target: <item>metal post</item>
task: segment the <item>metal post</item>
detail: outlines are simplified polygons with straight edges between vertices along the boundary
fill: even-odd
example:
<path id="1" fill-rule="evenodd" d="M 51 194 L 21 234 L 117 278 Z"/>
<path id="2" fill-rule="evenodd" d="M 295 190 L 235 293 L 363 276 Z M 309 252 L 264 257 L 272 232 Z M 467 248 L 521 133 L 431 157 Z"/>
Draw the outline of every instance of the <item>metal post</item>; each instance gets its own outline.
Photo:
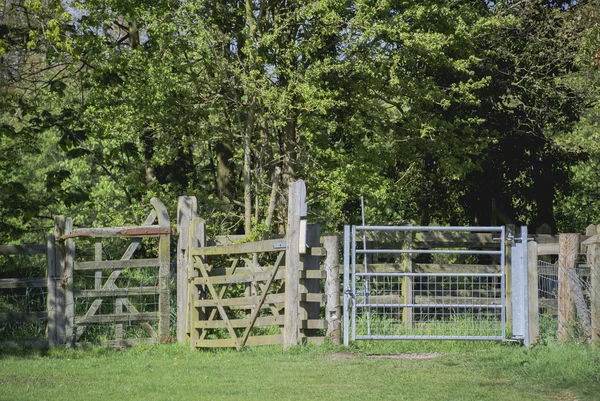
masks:
<path id="1" fill-rule="evenodd" d="M 344 280 L 343 284 L 344 288 L 343 295 L 343 308 L 344 340 L 344 346 L 349 346 L 349 315 L 348 317 L 349 309 L 350 286 L 349 282 L 350 271 L 349 245 L 350 247 L 350 228 L 347 224 L 344 227 Z"/>
<path id="2" fill-rule="evenodd" d="M 355 297 L 356 291 L 356 226 L 352 226 L 351 244 L 351 248 L 352 256 L 351 255 L 352 273 L 351 279 L 352 285 L 352 290 L 351 295 Z M 356 337 L 356 303 L 353 298 L 352 305 L 352 340 L 355 341 Z"/>

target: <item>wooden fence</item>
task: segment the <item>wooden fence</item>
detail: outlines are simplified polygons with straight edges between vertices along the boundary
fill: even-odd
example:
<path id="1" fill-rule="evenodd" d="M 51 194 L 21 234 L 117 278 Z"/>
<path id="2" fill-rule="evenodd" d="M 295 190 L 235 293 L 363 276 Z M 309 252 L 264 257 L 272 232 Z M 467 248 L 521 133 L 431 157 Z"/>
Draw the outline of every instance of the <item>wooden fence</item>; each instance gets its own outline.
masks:
<path id="1" fill-rule="evenodd" d="M 339 273 L 337 236 L 324 238 L 325 249 L 320 243 L 320 230 L 318 225 L 306 224 L 305 186 L 301 180 L 290 185 L 287 234 L 284 238 L 215 246 L 208 246 L 206 242 L 204 220 L 192 219 L 183 225 L 189 228 L 189 236 L 183 248 L 181 238 L 179 253 L 187 255 L 186 268 L 180 269 L 188 274 L 187 303 L 180 299 L 180 323 L 187 314 L 186 333 L 192 348 L 211 347 L 231 347 L 240 348 L 247 345 L 283 344 L 285 349 L 303 342 L 322 342 L 327 335 L 334 342 L 340 342 Z M 195 205 L 194 200 L 180 200 L 180 205 Z M 188 209 L 179 216 L 192 216 Z M 325 263 L 321 265 L 321 257 L 328 255 Z M 180 341 L 185 341 L 185 336 L 179 336 Z"/>
<path id="2" fill-rule="evenodd" d="M 45 310 L 31 311 L 0 311 L 0 324 L 7 325 L 25 323 L 40 323 L 49 325 L 53 325 L 57 318 L 57 316 L 51 308 L 50 298 L 47 298 L 47 306 Z M 54 267 L 55 236 L 48 234 L 46 244 L 14 245 L 0 245 L 0 255 L 5 256 L 26 255 L 47 255 L 48 272 Z M 37 289 L 48 291 L 51 286 L 51 276 L 47 274 L 47 277 L 21 278 L 17 277 L 0 279 L 0 294 L 6 294 L 24 290 Z M 48 342 L 45 338 L 32 341 L 24 341 L 18 338 L 0 340 L 0 345 L 11 344 L 15 343 L 33 347 L 43 347 L 48 346 Z M 2 306 L 8 306 L 8 301 L 7 303 Z"/>
<path id="3" fill-rule="evenodd" d="M 158 198 L 153 198 L 151 202 L 154 208 L 141 226 L 98 228 L 73 228 L 72 219 L 61 216 L 55 217 L 54 234 L 48 236 L 47 245 L 0 246 L 0 255 L 19 254 L 47 254 L 47 273 L 45 278 L 28 279 L 16 278 L 0 280 L 0 289 L 43 287 L 47 289 L 47 306 L 45 311 L 33 313 L 0 313 L 0 323 L 43 319 L 47 321 L 47 341 L 41 341 L 38 345 L 75 345 L 89 341 L 109 345 L 125 345 L 134 343 L 168 341 L 170 336 L 170 239 L 172 232 L 167 210 Z M 125 239 L 130 242 L 121 257 L 116 260 L 105 260 L 102 239 Z M 157 257 L 132 258 L 144 238 L 158 238 Z M 93 260 L 86 260 L 76 247 L 76 242 L 83 243 L 84 239 L 93 241 Z M 86 338 L 85 333 L 94 327 L 95 333 Z M 132 327 L 133 334 L 128 337 L 127 329 Z M 138 275 L 128 274 L 137 269 Z M 126 284 L 120 286 L 119 280 Z"/>
<path id="4" fill-rule="evenodd" d="M 556 236 L 544 235 L 537 235 L 528 243 L 529 297 L 530 337 L 533 341 L 540 337 L 540 314 L 556 315 L 558 341 L 563 342 L 573 338 L 578 327 L 582 332 L 583 337 L 590 340 L 594 346 L 600 346 L 600 239 L 596 226 L 591 225 L 587 228 L 585 236 L 578 233 L 567 233 Z M 537 287 L 543 278 L 553 277 L 557 287 L 552 294 Z M 553 258 L 554 264 L 540 267 L 539 260 Z"/>

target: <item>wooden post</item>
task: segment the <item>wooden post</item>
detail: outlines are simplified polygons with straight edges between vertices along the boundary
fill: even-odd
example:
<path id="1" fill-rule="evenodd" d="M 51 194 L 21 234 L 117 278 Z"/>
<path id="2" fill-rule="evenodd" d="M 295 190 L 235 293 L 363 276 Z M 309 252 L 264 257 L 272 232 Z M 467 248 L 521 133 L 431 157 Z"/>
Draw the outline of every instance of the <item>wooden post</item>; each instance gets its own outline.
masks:
<path id="1" fill-rule="evenodd" d="M 529 334 L 530 344 L 535 344 L 539 338 L 539 311 L 538 288 L 538 254 L 537 243 L 533 241 L 528 242 L 528 302 Z"/>
<path id="2" fill-rule="evenodd" d="M 55 314 L 56 332 L 55 336 L 56 345 L 62 345 L 67 344 L 65 328 L 65 305 L 66 301 L 64 276 L 65 272 L 65 249 L 64 242 L 59 243 L 55 243 L 55 261 L 53 281 L 54 285 Z M 55 238 L 64 234 L 65 232 L 65 216 L 56 216 L 54 219 L 54 234 Z"/>
<path id="3" fill-rule="evenodd" d="M 327 297 L 327 301 L 325 311 L 325 316 L 327 327 L 326 336 L 333 344 L 341 344 L 341 320 L 340 289 L 338 240 L 338 236 L 326 236 L 323 240 L 323 245 L 327 253 L 324 265 L 326 271 L 325 292 Z"/>
<path id="4" fill-rule="evenodd" d="M 178 199 L 177 224 L 178 239 L 177 250 L 177 340 L 180 344 L 186 341 L 187 325 L 188 277 L 188 273 L 191 269 L 188 259 L 188 253 L 190 246 L 189 236 L 190 224 L 193 219 L 197 217 L 197 201 L 196 197 L 180 196 Z"/>
<path id="5" fill-rule="evenodd" d="M 48 320 L 47 327 L 48 343 L 50 347 L 58 346 L 57 333 L 57 296 L 56 298 L 57 274 L 56 252 L 55 243 L 55 236 L 51 234 L 47 236 L 47 289 L 48 293 L 47 298 L 47 304 Z"/>
<path id="6" fill-rule="evenodd" d="M 600 347 L 600 250 L 600 238 L 596 237 L 595 243 L 588 247 L 590 268 L 591 270 L 591 288 L 590 292 L 591 304 L 591 339 L 593 347 Z"/>
<path id="7" fill-rule="evenodd" d="M 74 274 L 75 244 L 73 239 L 70 238 L 65 241 L 65 248 L 66 252 L 65 257 L 65 268 L 64 275 L 66 283 L 65 294 L 65 333 L 67 344 L 74 347 L 75 339 L 74 335 L 75 329 L 74 325 L 75 319 L 74 288 L 73 276 Z M 71 233 L 73 228 L 73 223 L 71 218 L 67 218 L 65 221 L 65 229 L 64 234 L 67 235 Z"/>
<path id="8" fill-rule="evenodd" d="M 300 335 L 302 338 L 316 336 L 316 330 L 307 328 L 306 324 L 301 322 L 308 320 L 318 320 L 320 316 L 320 302 L 314 302 L 310 299 L 300 300 L 299 311 L 299 319 Z M 303 241 L 301 236 L 299 245 L 300 249 L 314 247 L 320 247 L 320 226 L 317 224 L 307 224 L 305 241 Z M 316 256 L 305 252 L 304 254 L 300 254 L 300 264 L 299 269 L 304 271 L 311 270 L 320 270 L 320 256 Z M 299 293 L 308 294 L 320 294 L 320 280 L 312 278 L 299 279 Z M 303 247 L 302 241 L 305 243 Z"/>
<path id="9" fill-rule="evenodd" d="M 558 338 L 559 342 L 563 342 L 567 341 L 572 333 L 572 326 L 575 321 L 575 306 L 569 279 L 570 270 L 576 269 L 576 261 L 579 248 L 579 234 L 559 234 L 559 241 L 558 292 Z"/>
<path id="10" fill-rule="evenodd" d="M 402 288 L 401 286 L 403 301 L 404 304 L 413 304 L 413 281 L 412 277 L 404 276 L 402 279 Z M 412 329 L 413 317 L 413 307 L 404 307 L 402 310 L 402 323 L 406 329 Z M 406 273 L 412 273 L 413 269 L 412 262 L 412 258 L 411 254 L 405 254 L 403 262 L 403 271 Z M 405 249 L 412 249 L 413 244 L 412 241 L 412 232 L 408 231 L 405 234 L 404 244 L 405 242 Z"/>
<path id="11" fill-rule="evenodd" d="M 204 317 L 204 314 L 199 312 L 194 305 L 196 301 L 200 299 L 200 294 L 198 288 L 193 283 L 193 279 L 199 275 L 198 270 L 194 268 L 194 259 L 188 251 L 187 262 L 189 267 L 187 284 L 188 286 L 188 299 L 187 303 L 188 317 L 187 330 L 189 331 L 190 349 L 195 351 L 196 347 L 196 343 L 200 338 L 198 330 L 194 326 L 195 322 Z M 189 249 L 206 246 L 205 231 L 205 221 L 199 218 L 195 218 L 190 221 L 188 243 Z"/>
<path id="12" fill-rule="evenodd" d="M 159 270 L 158 274 L 159 282 L 159 315 L 158 336 L 160 341 L 165 341 L 169 339 L 170 329 L 170 234 L 161 234 L 159 241 L 158 260 L 159 258 Z M 158 223 L 160 227 L 170 228 L 170 220 L 167 210 L 162 202 L 159 198 L 154 197 L 150 200 L 156 212 Z"/>
<path id="13" fill-rule="evenodd" d="M 301 217 L 306 216 L 306 187 L 304 181 L 300 180 L 289 184 L 288 210 L 288 217 L 286 233 L 286 241 L 285 306 L 284 326 L 283 335 L 283 348 L 286 350 L 293 346 L 298 344 L 299 336 L 298 318 L 299 312 L 299 279 L 300 257 L 300 223 Z"/>

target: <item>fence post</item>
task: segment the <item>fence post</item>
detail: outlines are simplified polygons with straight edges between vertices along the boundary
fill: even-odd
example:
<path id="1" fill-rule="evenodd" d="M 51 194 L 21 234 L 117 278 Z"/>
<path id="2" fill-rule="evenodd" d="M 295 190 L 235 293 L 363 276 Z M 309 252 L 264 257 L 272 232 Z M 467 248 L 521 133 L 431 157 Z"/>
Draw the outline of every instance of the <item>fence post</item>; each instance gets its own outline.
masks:
<path id="1" fill-rule="evenodd" d="M 304 278 L 299 281 L 299 293 L 307 295 L 300 296 L 299 315 L 299 321 L 300 335 L 303 337 L 310 337 L 315 336 L 317 331 L 314 329 L 309 329 L 309 324 L 308 320 L 318 320 L 320 315 L 320 301 L 315 302 L 316 300 L 311 298 L 310 294 L 320 294 L 320 280 L 313 278 Z M 299 243 L 300 250 L 312 247 L 320 247 L 320 226 L 317 224 L 306 224 L 306 235 L 304 244 Z M 300 254 L 300 261 L 299 270 L 303 271 L 314 270 L 320 270 L 320 257 L 305 252 Z"/>
<path id="2" fill-rule="evenodd" d="M 159 311 L 158 338 L 159 341 L 165 341 L 169 339 L 170 329 L 170 234 L 161 234 L 159 240 L 159 247 L 158 251 L 159 267 L 158 277 L 159 291 L 159 303 L 158 307 Z M 170 220 L 167 209 L 159 198 L 155 197 L 151 199 L 151 203 L 156 212 L 159 227 L 170 228 Z"/>
<path id="3" fill-rule="evenodd" d="M 198 330 L 194 326 L 196 321 L 204 318 L 204 314 L 197 310 L 194 305 L 196 301 L 200 299 L 199 290 L 193 282 L 193 278 L 198 277 L 198 271 L 193 266 L 193 256 L 187 251 L 187 264 L 189 267 L 187 274 L 187 283 L 188 287 L 187 296 L 187 329 L 189 333 L 190 349 L 195 351 L 196 343 L 200 338 Z M 202 247 L 206 246 L 205 227 L 205 220 L 195 217 L 190 223 L 188 234 L 188 249 L 196 247 Z"/>
<path id="4" fill-rule="evenodd" d="M 188 251 L 190 247 L 189 234 L 190 223 L 197 216 L 197 201 L 196 197 L 180 196 L 178 199 L 177 222 L 178 243 L 177 246 L 177 342 L 182 343 L 186 342 L 187 324 L 187 306 L 188 296 L 187 292 L 189 263 L 188 262 Z"/>
<path id="5" fill-rule="evenodd" d="M 300 223 L 301 217 L 306 216 L 306 187 L 304 181 L 300 180 L 289 184 L 288 201 L 288 217 L 286 233 L 286 267 L 285 280 L 286 284 L 285 295 L 285 308 L 283 338 L 283 348 L 286 350 L 293 346 L 298 344 L 299 336 L 298 317 L 299 319 L 299 279 L 300 257 Z"/>
<path id="6" fill-rule="evenodd" d="M 56 256 L 55 237 L 52 233 L 47 238 L 47 305 L 48 320 L 47 327 L 48 344 L 51 347 L 58 345 L 57 338 L 57 300 L 56 296 L 57 270 Z"/>
<path id="7" fill-rule="evenodd" d="M 599 253 L 600 245 L 600 237 L 596 236 L 595 242 L 588 247 L 589 265 L 590 263 L 591 285 L 590 295 L 591 301 L 591 339 L 593 347 L 600 347 L 600 251 Z"/>
<path id="8" fill-rule="evenodd" d="M 559 255 L 558 278 L 558 338 L 559 342 L 564 342 L 568 340 L 573 331 L 571 326 L 575 320 L 575 306 L 569 279 L 570 270 L 576 269 L 576 261 L 579 248 L 579 234 L 559 234 Z"/>
<path id="9" fill-rule="evenodd" d="M 413 278 L 409 276 L 403 276 L 402 281 L 401 288 L 403 300 L 402 302 L 406 305 L 413 304 Z M 402 322 L 404 327 L 410 330 L 413 324 L 413 307 L 408 307 L 406 306 L 402 308 Z M 403 256 L 403 272 L 408 273 L 412 273 L 413 271 L 412 255 L 408 253 Z M 413 248 L 413 237 L 412 232 L 408 231 L 405 233 L 404 244 L 404 249 L 409 250 Z"/>
<path id="10" fill-rule="evenodd" d="M 65 246 L 64 242 L 55 242 L 54 273 L 52 277 L 54 293 L 55 313 L 55 337 L 56 345 L 62 345 L 66 344 L 65 324 L 65 304 L 66 300 L 65 293 L 65 283 L 64 279 L 65 269 Z M 65 233 L 65 216 L 55 216 L 54 221 L 54 233 L 55 239 Z"/>
<path id="11" fill-rule="evenodd" d="M 65 266 L 64 275 L 66 284 L 65 293 L 65 335 L 67 344 L 74 347 L 75 339 L 75 317 L 74 292 L 74 284 L 73 280 L 74 272 L 74 261 L 76 249 L 74 240 L 70 238 L 65 240 Z M 71 233 L 73 229 L 73 222 L 71 218 L 67 218 L 65 221 L 65 229 L 64 234 L 67 235 Z"/>
<path id="12" fill-rule="evenodd" d="M 506 320 L 508 322 L 512 322 L 512 256 L 513 258 L 511 245 L 506 247 L 505 270 L 505 298 Z M 516 228 L 514 224 L 508 224 L 506 227 L 507 236 L 511 235 L 514 236 L 516 232 Z"/>
<path id="13" fill-rule="evenodd" d="M 529 321 L 528 325 L 529 329 L 529 338 L 530 344 L 535 344 L 539 338 L 539 314 L 538 283 L 538 253 L 537 244 L 534 240 L 527 243 L 528 249 L 528 259 L 527 263 L 528 269 L 528 306 L 529 310 L 528 317 Z"/>
<path id="14" fill-rule="evenodd" d="M 323 240 L 327 255 L 325 261 L 326 278 L 325 285 L 325 291 L 327 298 L 325 316 L 327 327 L 326 336 L 333 344 L 340 344 L 341 340 L 340 320 L 341 316 L 340 295 L 339 259 L 338 246 L 338 236 L 325 236 Z"/>

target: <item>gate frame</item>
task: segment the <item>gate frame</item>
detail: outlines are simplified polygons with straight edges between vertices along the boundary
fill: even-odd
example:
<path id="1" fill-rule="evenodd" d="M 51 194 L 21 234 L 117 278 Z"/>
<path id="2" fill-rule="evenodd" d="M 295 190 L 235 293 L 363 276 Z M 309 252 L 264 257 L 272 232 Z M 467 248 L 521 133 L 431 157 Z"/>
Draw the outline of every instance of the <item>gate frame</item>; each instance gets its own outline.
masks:
<path id="1" fill-rule="evenodd" d="M 423 254 L 484 254 L 500 256 L 500 273 L 492 275 L 500 278 L 501 296 L 501 336 L 479 337 L 466 337 L 463 339 L 476 340 L 506 340 L 506 250 L 507 237 L 506 226 L 483 226 L 479 227 L 467 226 L 462 227 L 442 226 L 357 226 L 344 225 L 344 296 L 343 300 L 344 334 L 344 345 L 348 347 L 350 339 L 350 312 L 352 323 L 352 341 L 356 341 L 356 253 L 381 253 L 382 250 L 366 250 L 366 241 L 364 250 L 356 250 L 356 231 L 371 231 L 442 232 L 472 232 L 495 233 L 500 232 L 500 251 L 472 250 L 425 250 L 395 249 L 385 250 L 385 253 L 402 254 L 418 253 Z M 413 337 L 405 336 L 377 338 L 369 336 L 369 339 L 459 339 L 455 337 L 451 338 L 429 336 L 417 336 Z M 527 262 L 527 256 L 525 250 L 525 267 Z M 409 276 L 405 273 L 395 275 L 402 276 Z M 471 276 L 481 276 L 476 273 Z M 525 286 L 528 281 L 525 277 Z"/>

